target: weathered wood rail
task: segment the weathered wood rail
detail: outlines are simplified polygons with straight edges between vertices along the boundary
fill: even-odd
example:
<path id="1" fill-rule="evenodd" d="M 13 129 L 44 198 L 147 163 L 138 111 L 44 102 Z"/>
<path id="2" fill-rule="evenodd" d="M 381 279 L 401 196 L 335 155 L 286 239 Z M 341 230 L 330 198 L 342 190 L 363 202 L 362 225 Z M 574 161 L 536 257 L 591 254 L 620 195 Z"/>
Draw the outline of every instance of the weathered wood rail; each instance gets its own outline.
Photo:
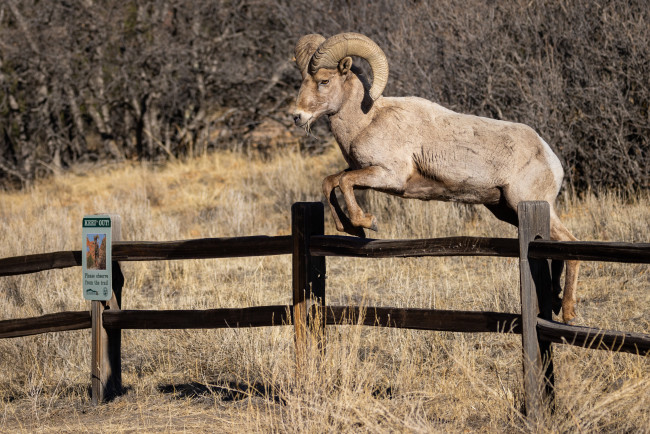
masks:
<path id="1" fill-rule="evenodd" d="M 518 240 L 507 238 L 453 237 L 428 239 L 394 240 L 363 239 L 344 236 L 312 236 L 309 251 L 313 256 L 341 256 L 374 258 L 440 256 L 476 256 L 519 257 Z M 118 261 L 141 261 L 224 258 L 231 257 L 264 256 L 291 254 L 291 236 L 249 236 L 248 237 L 216 238 L 156 242 L 120 241 L 113 243 L 113 260 Z M 566 260 L 570 259 L 628 263 L 650 263 L 650 243 L 589 242 L 579 241 L 563 242 L 559 241 L 533 240 L 529 247 L 529 257 Z M 49 270 L 81 266 L 81 251 L 61 251 L 7 258 L 0 258 L 0 277 L 26 274 Z"/>
<path id="2" fill-rule="evenodd" d="M 109 399 L 121 391 L 120 331 L 124 329 L 173 329 L 258 327 L 294 324 L 297 362 L 304 356 L 310 329 L 308 318 L 321 318 L 320 331 L 326 325 L 341 324 L 343 318 L 366 325 L 426 330 L 476 333 L 483 332 L 513 333 L 522 335 L 525 401 L 528 416 L 539 421 L 554 404 L 553 383 L 552 342 L 590 348 L 650 355 L 650 335 L 565 325 L 551 320 L 551 274 L 550 259 L 602 261 L 650 264 L 650 243 L 570 242 L 549 241 L 549 208 L 546 202 L 527 202 L 519 205 L 519 239 L 466 237 L 406 240 L 381 240 L 324 235 L 323 206 L 319 203 L 296 203 L 292 208 L 292 236 L 261 236 L 198 239 L 166 242 L 113 241 L 114 299 L 108 302 L 93 302 L 91 311 L 54 313 L 34 318 L 0 320 L 0 339 L 52 332 L 93 328 L 92 384 L 94 404 Z M 439 256 L 478 256 L 519 257 L 522 313 L 460 311 L 364 306 L 331 306 L 326 304 L 325 290 L 326 256 L 344 256 L 373 258 Z M 293 304 L 242 308 L 197 310 L 120 310 L 123 280 L 118 261 L 176 260 L 277 255 L 292 254 Z M 81 251 L 62 251 L 0 259 L 0 276 L 18 275 L 81 265 Z"/>

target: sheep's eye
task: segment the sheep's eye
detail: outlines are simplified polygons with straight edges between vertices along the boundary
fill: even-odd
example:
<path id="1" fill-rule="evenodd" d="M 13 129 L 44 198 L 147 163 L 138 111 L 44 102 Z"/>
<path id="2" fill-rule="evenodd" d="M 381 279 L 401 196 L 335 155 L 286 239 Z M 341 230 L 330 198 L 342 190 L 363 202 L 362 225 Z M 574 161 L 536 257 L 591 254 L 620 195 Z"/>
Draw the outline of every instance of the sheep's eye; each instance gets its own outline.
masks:
<path id="1" fill-rule="evenodd" d="M 327 85 L 329 82 L 329 80 L 321 80 L 319 84 L 325 86 L 323 85 Z"/>

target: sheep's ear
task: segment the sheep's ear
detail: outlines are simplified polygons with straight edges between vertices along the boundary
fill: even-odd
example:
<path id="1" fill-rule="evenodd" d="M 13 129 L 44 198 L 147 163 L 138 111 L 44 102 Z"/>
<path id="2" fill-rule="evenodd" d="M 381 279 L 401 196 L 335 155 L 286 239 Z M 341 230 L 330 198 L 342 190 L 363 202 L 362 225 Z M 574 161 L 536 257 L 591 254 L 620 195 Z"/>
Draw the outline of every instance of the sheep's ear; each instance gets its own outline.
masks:
<path id="1" fill-rule="evenodd" d="M 352 58 L 350 57 L 345 57 L 339 61 L 338 68 L 339 72 L 343 75 L 347 74 L 352 66 Z"/>

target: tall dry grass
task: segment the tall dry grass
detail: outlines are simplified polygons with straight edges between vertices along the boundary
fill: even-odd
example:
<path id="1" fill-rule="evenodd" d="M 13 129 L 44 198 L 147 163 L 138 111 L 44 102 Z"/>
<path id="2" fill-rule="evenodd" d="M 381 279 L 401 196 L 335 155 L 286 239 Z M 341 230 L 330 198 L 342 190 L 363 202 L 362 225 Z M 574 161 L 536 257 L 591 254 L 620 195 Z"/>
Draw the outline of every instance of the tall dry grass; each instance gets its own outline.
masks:
<path id="1" fill-rule="evenodd" d="M 650 366 L 648 358 L 555 345 L 558 409 L 550 426 L 532 428 L 522 417 L 522 378 L 520 338 L 515 335 L 441 333 L 345 325 L 327 328 L 327 352 L 312 354 L 302 376 L 295 377 L 292 328 L 288 327 L 245 329 L 123 332 L 123 380 L 128 389 L 125 395 L 99 408 L 90 406 L 90 332 L 86 330 L 0 340 L 0 431 L 141 431 L 402 432 L 518 431 L 643 432 L 650 427 Z M 100 212 L 121 214 L 124 240 L 165 240 L 224 236 L 289 234 L 291 203 L 320 199 L 321 178 L 344 165 L 336 149 L 317 157 L 305 157 L 290 151 L 265 161 L 227 153 L 159 166 L 140 164 L 78 168 L 73 172 L 38 184 L 24 192 L 0 193 L 0 257 L 80 248 L 82 215 Z M 501 258 L 471 258 L 369 259 L 328 258 L 328 303 L 519 312 L 517 260 Z M 198 309 L 291 303 L 289 256 L 255 258 L 124 263 L 125 284 L 123 306 L 127 309 Z M 650 276 L 647 266 L 593 263 L 582 265 L 579 288 L 578 323 L 605 328 L 650 333 Z M 481 208 L 404 200 L 369 192 L 360 195 L 365 207 L 377 215 L 381 238 L 416 238 L 460 235 L 515 236 L 516 230 L 498 221 Z M 625 202 L 613 192 L 581 198 L 562 196 L 559 205 L 560 216 L 579 239 L 648 242 L 648 195 Z M 1 320 L 89 308 L 81 293 L 81 274 L 77 268 L 0 279 Z M 326 216 L 326 233 L 336 232 Z"/>

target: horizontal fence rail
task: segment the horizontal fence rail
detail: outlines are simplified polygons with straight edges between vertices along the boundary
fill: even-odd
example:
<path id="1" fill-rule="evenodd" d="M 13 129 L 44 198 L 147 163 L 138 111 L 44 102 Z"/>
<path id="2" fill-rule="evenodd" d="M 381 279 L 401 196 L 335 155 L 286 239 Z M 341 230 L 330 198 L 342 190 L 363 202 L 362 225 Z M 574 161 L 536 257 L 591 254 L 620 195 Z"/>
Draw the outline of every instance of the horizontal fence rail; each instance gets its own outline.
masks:
<path id="1" fill-rule="evenodd" d="M 327 306 L 327 325 L 354 324 L 361 324 L 369 326 L 374 326 L 420 330 L 460 332 L 473 333 L 486 332 L 508 333 L 521 334 L 521 315 L 508 313 L 446 310 L 383 307 L 333 306 Z"/>
<path id="2" fill-rule="evenodd" d="M 504 333 L 521 334 L 521 315 L 509 313 L 363 306 L 326 306 L 326 325 L 360 324 L 364 325 L 421 330 L 473 333 Z M 290 305 L 275 305 L 244 308 L 233 308 L 198 310 L 107 310 L 103 311 L 103 326 L 108 329 L 207 329 L 290 325 L 293 321 Z M 589 327 L 569 325 L 537 318 L 537 329 L 542 338 L 555 343 L 561 343 L 586 348 L 609 350 L 643 355 L 650 354 L 650 335 L 639 333 L 613 331 Z M 0 338 L 21 337 L 50 332 L 91 328 L 91 320 L 89 311 L 79 311 L 50 314 L 39 317 L 0 321 Z M 316 309 L 312 308 L 311 317 L 316 316 Z"/>
<path id="3" fill-rule="evenodd" d="M 200 329 L 271 326 L 289 324 L 291 319 L 291 305 L 276 305 L 244 308 L 197 310 L 119 310 L 115 311 L 105 310 L 103 316 L 104 326 L 108 329 Z"/>
<path id="4" fill-rule="evenodd" d="M 519 240 L 512 238 L 455 237 L 427 239 L 384 240 L 378 239 L 364 239 L 346 236 L 333 236 L 321 235 L 311 237 L 310 253 L 315 256 L 339 256 L 377 258 L 439 256 L 478 256 L 519 257 Z M 535 240 L 529 244 L 529 258 L 600 261 L 632 263 L 650 263 L 650 243 L 625 243 Z"/>
<path id="5" fill-rule="evenodd" d="M 114 242 L 112 260 L 117 261 L 141 261 L 164 260 L 202 259 L 279 255 L 291 253 L 291 236 L 249 236 L 247 237 L 217 238 L 210 238 L 163 242 L 129 241 Z M 81 251 L 61 251 L 49 253 L 20 256 L 0 259 L 0 276 L 20 275 L 55 269 L 82 266 Z"/>
<path id="6" fill-rule="evenodd" d="M 82 260 L 81 251 L 59 251 L 50 253 L 27 255 L 0 259 L 0 276 L 7 276 L 27 274 L 54 269 L 59 269 L 73 267 L 82 265 Z"/>
<path id="7" fill-rule="evenodd" d="M 246 237 L 220 238 L 209 238 L 169 242 L 119 242 L 114 244 L 113 253 L 113 260 L 120 261 L 180 260 L 185 259 L 204 259 L 262 256 L 291 254 L 291 236 L 248 236 Z"/>
<path id="8" fill-rule="evenodd" d="M 375 326 L 437 331 L 476 333 L 487 332 L 522 334 L 521 315 L 508 313 L 473 311 L 440 310 L 409 308 L 339 306 L 327 306 L 327 324 L 332 325 L 349 323 Z M 537 330 L 543 338 L 552 342 L 586 348 L 616 351 L 650 356 L 650 335 L 637 333 L 613 331 L 581 326 L 572 326 L 552 321 L 537 318 Z"/>
<path id="9" fill-rule="evenodd" d="M 642 355 L 650 355 L 650 335 L 638 333 L 603 330 L 589 327 L 569 325 L 539 318 L 537 320 L 537 327 L 538 333 L 542 339 L 550 342 L 567 344 L 579 347 L 631 353 Z"/>
<path id="10" fill-rule="evenodd" d="M 312 236 L 310 242 L 310 253 L 315 256 L 340 256 L 378 258 L 401 257 L 442 256 L 489 256 L 518 257 L 519 253 L 518 239 L 504 238 L 456 237 L 426 239 L 392 240 L 364 239 L 346 236 Z"/>
<path id="11" fill-rule="evenodd" d="M 403 240 L 362 239 L 353 237 L 320 235 L 311 237 L 310 254 L 316 256 L 341 256 L 374 258 L 440 256 L 476 256 L 519 257 L 518 239 L 507 238 L 457 237 Z M 166 242 L 125 241 L 113 243 L 113 259 L 117 261 L 141 261 L 164 260 L 201 259 L 281 255 L 291 253 L 291 236 L 249 236 L 245 237 L 195 239 Z M 622 243 L 570 241 L 566 242 L 539 240 L 530 243 L 529 257 L 536 258 L 634 263 L 650 263 L 650 243 Z M 0 258 L 0 277 L 26 274 L 49 270 L 81 266 L 81 251 L 61 251 L 49 253 Z"/>
<path id="12" fill-rule="evenodd" d="M 38 317 L 29 318 L 13 319 L 0 321 L 0 338 L 7 338 L 27 336 L 51 332 L 85 329 L 91 327 L 91 312 L 87 311 L 65 312 L 49 314 Z"/>
<path id="13" fill-rule="evenodd" d="M 650 243 L 597 242 L 595 241 L 564 241 L 534 240 L 529 245 L 529 257 L 533 258 L 566 260 L 599 261 L 629 263 L 642 263 L 646 264 L 650 263 Z"/>

